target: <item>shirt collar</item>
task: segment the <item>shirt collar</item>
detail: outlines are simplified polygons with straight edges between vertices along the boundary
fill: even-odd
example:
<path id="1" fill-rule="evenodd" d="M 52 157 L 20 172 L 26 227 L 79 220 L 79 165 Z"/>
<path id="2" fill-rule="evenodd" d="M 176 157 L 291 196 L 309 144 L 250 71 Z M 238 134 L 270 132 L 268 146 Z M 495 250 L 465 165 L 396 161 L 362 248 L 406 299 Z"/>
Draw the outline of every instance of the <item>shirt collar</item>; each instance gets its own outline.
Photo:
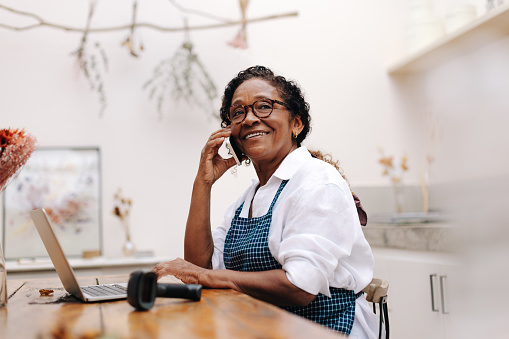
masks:
<path id="1" fill-rule="evenodd" d="M 305 146 L 301 146 L 290 153 L 286 157 L 273 175 L 273 176 L 277 177 L 282 180 L 289 180 L 299 169 L 307 160 L 311 158 L 311 155 Z"/>
<path id="2" fill-rule="evenodd" d="M 286 156 L 278 168 L 269 180 L 269 183 L 274 176 L 282 180 L 289 180 L 306 161 L 311 158 L 311 154 L 305 146 L 302 145 L 296 149 Z M 253 188 L 259 185 L 259 181 L 256 177 L 252 181 Z"/>

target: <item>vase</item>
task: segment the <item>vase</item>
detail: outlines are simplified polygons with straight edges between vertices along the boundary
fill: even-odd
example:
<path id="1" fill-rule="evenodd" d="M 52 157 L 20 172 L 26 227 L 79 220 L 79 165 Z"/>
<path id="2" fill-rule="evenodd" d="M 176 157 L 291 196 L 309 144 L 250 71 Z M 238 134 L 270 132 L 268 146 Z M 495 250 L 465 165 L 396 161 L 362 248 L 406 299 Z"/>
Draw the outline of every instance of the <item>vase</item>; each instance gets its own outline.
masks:
<path id="1" fill-rule="evenodd" d="M 7 304 L 8 297 L 7 292 L 7 280 L 5 264 L 5 257 L 4 259 L 1 243 L 0 246 L 0 307 L 6 306 Z"/>
<path id="2" fill-rule="evenodd" d="M 425 213 L 429 212 L 429 194 L 430 190 L 429 183 L 429 178 L 428 167 L 427 165 L 425 171 L 423 174 L 421 181 L 421 188 L 423 203 L 423 210 Z"/>
<path id="3" fill-rule="evenodd" d="M 401 182 L 397 181 L 399 182 L 393 182 L 393 187 L 395 203 L 395 209 L 396 213 L 402 213 L 403 211 L 403 195 L 402 186 Z"/>
<path id="4" fill-rule="evenodd" d="M 129 239 L 127 239 L 123 246 L 123 252 L 125 256 L 131 256 L 133 255 L 135 251 L 135 247 L 133 242 Z"/>
<path id="5" fill-rule="evenodd" d="M 131 237 L 128 220 L 126 219 L 123 220 L 124 227 L 126 234 L 126 239 L 125 241 L 122 249 L 125 256 L 132 256 L 135 252 L 135 246 L 131 239 Z"/>

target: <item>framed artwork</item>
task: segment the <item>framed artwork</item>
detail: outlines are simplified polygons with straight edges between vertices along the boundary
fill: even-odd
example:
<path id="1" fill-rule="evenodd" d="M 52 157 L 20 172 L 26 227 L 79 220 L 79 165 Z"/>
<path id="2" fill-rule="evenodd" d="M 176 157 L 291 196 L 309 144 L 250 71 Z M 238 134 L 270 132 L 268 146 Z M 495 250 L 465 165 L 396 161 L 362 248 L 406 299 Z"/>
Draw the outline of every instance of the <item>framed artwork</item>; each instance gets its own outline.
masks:
<path id="1" fill-rule="evenodd" d="M 63 248 L 65 254 L 69 257 L 80 257 L 84 251 L 99 250 L 102 254 L 102 242 L 101 231 L 102 227 L 101 208 L 101 165 L 99 148 L 38 148 L 33 154 L 23 169 L 4 191 L 3 200 L 3 246 L 5 258 L 10 259 L 48 257 L 47 252 L 29 215 L 30 210 L 38 208 L 45 208 L 51 221 L 54 230 Z"/>

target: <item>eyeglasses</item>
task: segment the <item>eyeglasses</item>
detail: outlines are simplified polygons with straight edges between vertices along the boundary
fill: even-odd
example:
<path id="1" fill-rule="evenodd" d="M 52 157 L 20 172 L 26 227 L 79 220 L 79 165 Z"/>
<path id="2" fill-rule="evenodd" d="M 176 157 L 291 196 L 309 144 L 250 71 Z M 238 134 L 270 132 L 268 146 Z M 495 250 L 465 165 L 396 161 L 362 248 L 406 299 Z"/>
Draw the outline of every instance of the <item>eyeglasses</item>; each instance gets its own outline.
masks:
<path id="1" fill-rule="evenodd" d="M 230 106 L 228 117 L 231 122 L 238 124 L 244 121 L 248 111 L 248 107 L 251 107 L 253 114 L 259 118 L 267 118 L 272 112 L 274 107 L 274 103 L 287 107 L 286 104 L 280 101 L 271 99 L 263 99 L 254 102 L 250 105 L 238 105 Z"/>

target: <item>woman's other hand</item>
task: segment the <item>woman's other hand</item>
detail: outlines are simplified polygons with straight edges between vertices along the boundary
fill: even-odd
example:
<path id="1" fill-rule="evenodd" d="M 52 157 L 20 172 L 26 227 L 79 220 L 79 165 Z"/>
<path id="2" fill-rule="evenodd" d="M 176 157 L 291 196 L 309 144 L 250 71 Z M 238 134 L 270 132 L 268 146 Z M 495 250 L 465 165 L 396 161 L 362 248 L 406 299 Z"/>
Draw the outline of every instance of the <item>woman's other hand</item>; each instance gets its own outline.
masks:
<path id="1" fill-rule="evenodd" d="M 208 270 L 193 264 L 181 258 L 176 259 L 168 262 L 159 263 L 151 270 L 157 274 L 158 280 L 164 276 L 168 275 L 172 275 L 179 279 L 183 282 L 187 284 L 200 284 L 200 275 Z"/>
<path id="2" fill-rule="evenodd" d="M 159 279 L 167 275 L 172 275 L 179 279 L 186 284 L 199 284 L 206 287 L 223 289 L 230 288 L 276 305 L 283 306 L 303 306 L 308 304 L 314 300 L 315 295 L 308 293 L 292 284 L 288 279 L 284 270 L 280 269 L 257 272 L 244 272 L 224 269 L 216 270 L 206 269 L 179 258 L 171 261 L 158 264 L 151 270 L 157 274 Z"/>
<path id="3" fill-rule="evenodd" d="M 200 162 L 197 177 L 196 179 L 201 181 L 207 185 L 212 186 L 216 180 L 220 178 L 228 169 L 236 164 L 235 160 L 232 158 L 225 159 L 220 156 L 218 152 L 220 147 L 222 146 L 226 138 L 231 135 L 231 131 L 229 127 L 214 132 L 209 138 L 204 148 L 202 149 Z"/>

